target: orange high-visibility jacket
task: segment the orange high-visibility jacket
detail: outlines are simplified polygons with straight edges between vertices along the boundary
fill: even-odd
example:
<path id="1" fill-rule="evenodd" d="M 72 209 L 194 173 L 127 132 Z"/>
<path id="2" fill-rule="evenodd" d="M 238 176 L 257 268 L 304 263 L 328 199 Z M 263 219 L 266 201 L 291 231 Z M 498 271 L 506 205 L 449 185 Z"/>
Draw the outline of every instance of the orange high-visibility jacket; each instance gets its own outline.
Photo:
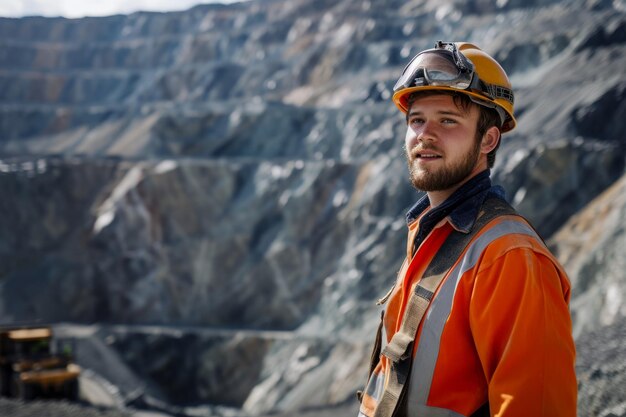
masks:
<path id="1" fill-rule="evenodd" d="M 571 331 L 571 320 L 569 311 L 570 285 L 565 272 L 528 223 L 518 216 L 500 216 L 487 224 L 473 239 L 439 286 L 418 329 L 409 384 L 406 396 L 408 416 L 422 417 L 441 416 L 470 416 L 488 402 L 491 416 L 510 417 L 576 417 L 577 387 L 575 372 L 575 348 Z M 447 216 L 428 234 L 414 253 L 413 242 L 419 228 L 419 218 L 409 224 L 407 257 L 399 273 L 396 284 L 387 302 L 384 318 L 382 343 L 384 347 L 399 329 L 409 296 L 437 251 L 455 227 Z M 388 359 L 382 355 L 370 378 L 362 399 L 359 416 L 372 417 L 383 392 L 390 370 Z"/>

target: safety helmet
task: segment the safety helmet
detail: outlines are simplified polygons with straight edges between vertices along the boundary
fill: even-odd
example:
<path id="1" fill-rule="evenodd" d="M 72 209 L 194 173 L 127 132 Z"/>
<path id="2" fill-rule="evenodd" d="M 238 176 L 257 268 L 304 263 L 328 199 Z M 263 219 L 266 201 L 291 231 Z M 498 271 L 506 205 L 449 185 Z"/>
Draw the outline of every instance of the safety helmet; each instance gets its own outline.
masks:
<path id="1" fill-rule="evenodd" d="M 417 54 L 408 64 L 394 87 L 393 101 L 400 110 L 406 114 L 410 95 L 416 91 L 435 90 L 444 90 L 457 91 L 467 95 L 474 103 L 496 110 L 500 116 L 501 124 L 500 128 L 503 133 L 512 130 L 516 125 L 514 114 L 514 97 L 511 84 L 506 73 L 496 60 L 476 46 L 470 43 L 460 42 L 455 43 L 438 41 L 433 49 L 428 49 Z"/>

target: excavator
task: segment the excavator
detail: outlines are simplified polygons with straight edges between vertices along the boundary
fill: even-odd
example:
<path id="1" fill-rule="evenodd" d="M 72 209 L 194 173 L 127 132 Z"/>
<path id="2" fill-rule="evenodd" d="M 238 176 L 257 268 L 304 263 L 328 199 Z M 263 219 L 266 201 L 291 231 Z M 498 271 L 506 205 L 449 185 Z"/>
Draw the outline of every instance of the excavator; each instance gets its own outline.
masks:
<path id="1" fill-rule="evenodd" d="M 73 347 L 71 341 L 57 340 L 53 338 L 52 328 L 47 325 L 37 327 L 0 327 L 0 395 L 25 400 L 30 400 L 36 398 L 62 398 L 74 401 L 78 400 L 80 367 L 73 362 Z"/>

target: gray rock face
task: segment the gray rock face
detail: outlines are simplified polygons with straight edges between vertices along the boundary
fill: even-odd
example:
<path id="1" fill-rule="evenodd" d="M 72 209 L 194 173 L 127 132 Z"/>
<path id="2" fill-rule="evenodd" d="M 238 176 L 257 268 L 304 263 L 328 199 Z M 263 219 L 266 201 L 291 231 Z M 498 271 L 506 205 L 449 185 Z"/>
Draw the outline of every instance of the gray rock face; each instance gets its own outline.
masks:
<path id="1" fill-rule="evenodd" d="M 626 265 L 626 259 L 623 255 L 626 250 L 626 226 L 624 222 L 626 215 L 626 176 L 619 180 L 581 212 L 571 218 L 565 226 L 554 235 L 552 243 L 559 258 L 568 266 L 575 291 L 572 300 L 572 313 L 575 319 L 574 335 L 581 335 L 603 326 L 611 325 L 626 318 L 626 304 L 623 299 L 626 293 L 626 283 L 623 278 Z"/>
<path id="2" fill-rule="evenodd" d="M 623 1 L 367 1 L 257 0 L 240 4 L 198 6 L 184 12 L 77 19 L 0 18 L 0 189 L 5 197 L 0 203 L 0 316 L 3 322 L 37 321 L 164 326 L 162 332 L 136 327 L 103 330 L 84 346 L 83 366 L 104 375 L 94 360 L 102 348 L 127 365 L 126 377 L 110 374 L 130 405 L 157 408 L 181 415 L 355 415 L 351 393 L 362 385 L 378 311 L 374 303 L 392 284 L 405 248 L 404 213 L 420 195 L 409 186 L 403 154 L 404 119 L 390 102 L 392 85 L 409 57 L 440 39 L 470 40 L 496 57 L 509 73 L 515 89 L 518 128 L 504 137 L 492 178 L 507 189 L 509 199 L 549 239 L 573 280 L 572 312 L 579 351 L 579 372 L 588 384 L 581 393 L 583 415 L 619 415 L 624 394 L 608 387 L 623 379 L 623 372 L 586 374 L 595 367 L 588 332 L 603 324 L 614 330 L 624 315 L 624 190 L 626 111 L 626 8 Z M 145 380 L 145 397 L 136 398 L 122 380 Z"/>
<path id="3" fill-rule="evenodd" d="M 589 196 L 598 194 L 604 190 L 606 184 L 611 184 L 624 173 L 624 153 L 621 145 L 597 140 L 584 140 L 579 137 L 572 141 L 558 140 L 529 149 L 513 144 L 504 152 L 509 151 L 510 158 L 495 168 L 493 177 L 508 190 L 510 199 L 519 211 L 526 215 L 543 236 L 550 236 L 575 212 L 583 208 L 588 202 Z"/>
<path id="4" fill-rule="evenodd" d="M 577 374 L 579 382 L 579 415 L 615 416 L 620 417 L 626 415 L 625 386 L 626 367 L 623 359 L 626 354 L 623 341 L 626 336 L 626 330 L 623 319 L 607 326 L 599 327 L 583 335 L 578 342 Z"/>

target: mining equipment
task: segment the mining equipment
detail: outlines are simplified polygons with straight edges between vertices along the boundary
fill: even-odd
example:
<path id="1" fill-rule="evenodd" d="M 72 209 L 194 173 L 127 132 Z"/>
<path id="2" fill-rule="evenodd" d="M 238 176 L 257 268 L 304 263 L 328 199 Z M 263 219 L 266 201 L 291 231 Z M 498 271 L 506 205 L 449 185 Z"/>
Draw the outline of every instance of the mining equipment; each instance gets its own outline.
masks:
<path id="1" fill-rule="evenodd" d="M 36 398 L 62 398 L 74 401 L 78 399 L 80 367 L 73 362 L 74 347 L 71 340 L 54 340 L 52 328 L 46 325 L 38 327 L 0 327 L 0 395 L 25 400 L 30 400 Z"/>

